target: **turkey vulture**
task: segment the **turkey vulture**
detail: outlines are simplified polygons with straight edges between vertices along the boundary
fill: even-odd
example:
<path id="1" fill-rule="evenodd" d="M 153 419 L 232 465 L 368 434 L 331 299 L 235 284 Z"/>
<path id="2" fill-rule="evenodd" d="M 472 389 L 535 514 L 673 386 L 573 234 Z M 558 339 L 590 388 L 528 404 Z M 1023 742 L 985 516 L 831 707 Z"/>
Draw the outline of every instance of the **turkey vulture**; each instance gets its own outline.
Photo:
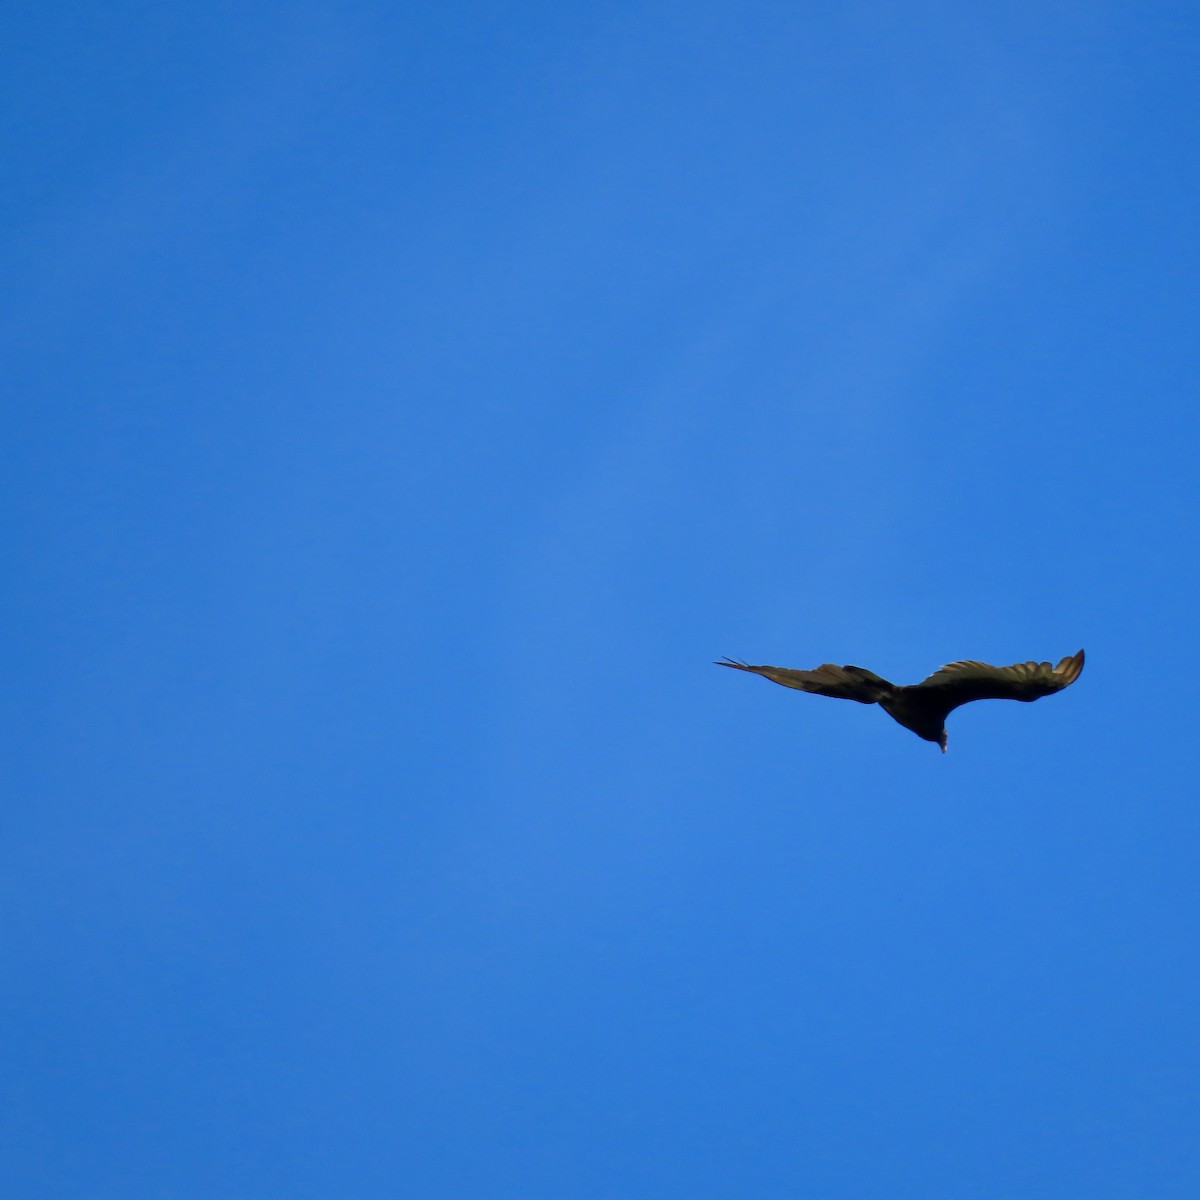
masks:
<path id="1" fill-rule="evenodd" d="M 895 685 L 861 666 L 824 664 L 810 671 L 748 664 L 728 658 L 715 664 L 755 673 L 786 687 L 866 704 L 878 703 L 893 719 L 925 740 L 938 743 L 945 753 L 948 739 L 943 723 L 950 712 L 961 705 L 981 699 L 1007 699 L 1030 702 L 1065 688 L 1077 679 L 1085 663 L 1082 648 L 1076 655 L 1064 657 L 1056 666 L 1032 661 L 1001 667 L 971 660 L 949 663 L 916 685 Z"/>

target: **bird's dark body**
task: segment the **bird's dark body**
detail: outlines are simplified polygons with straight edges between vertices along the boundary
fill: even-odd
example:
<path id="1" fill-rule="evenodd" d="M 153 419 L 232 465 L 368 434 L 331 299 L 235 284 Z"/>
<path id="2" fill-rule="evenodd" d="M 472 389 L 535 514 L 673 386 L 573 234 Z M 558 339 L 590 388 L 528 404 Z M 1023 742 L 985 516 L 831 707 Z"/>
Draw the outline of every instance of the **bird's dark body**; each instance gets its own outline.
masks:
<path id="1" fill-rule="evenodd" d="M 927 703 L 923 703 L 920 695 L 905 684 L 895 688 L 890 695 L 882 698 L 878 702 L 885 712 L 900 724 L 927 741 L 940 742 L 943 734 L 945 717 L 940 715 Z"/>
<path id="2" fill-rule="evenodd" d="M 1029 702 L 1067 687 L 1078 678 L 1084 663 L 1084 650 L 1064 658 L 1054 667 L 1048 662 L 1027 662 L 1001 668 L 975 661 L 961 661 L 945 665 L 918 685 L 895 685 L 863 667 L 826 664 L 809 671 L 767 666 L 754 666 L 734 660 L 724 660 L 718 664 L 758 674 L 783 686 L 866 704 L 878 703 L 895 721 L 925 740 L 939 744 L 944 752 L 947 744 L 945 721 L 951 711 L 963 704 L 982 699 L 1008 699 Z"/>

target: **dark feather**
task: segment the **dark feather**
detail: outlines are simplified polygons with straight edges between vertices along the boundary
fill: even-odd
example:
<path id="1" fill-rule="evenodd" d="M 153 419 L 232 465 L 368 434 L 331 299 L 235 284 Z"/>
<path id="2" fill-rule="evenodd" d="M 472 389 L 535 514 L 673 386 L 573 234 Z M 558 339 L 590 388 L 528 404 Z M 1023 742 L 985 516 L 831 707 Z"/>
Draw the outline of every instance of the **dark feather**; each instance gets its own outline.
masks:
<path id="1" fill-rule="evenodd" d="M 851 665 L 824 664 L 811 670 L 752 665 L 728 658 L 716 664 L 756 674 L 783 686 L 830 697 L 848 699 L 864 704 L 879 703 L 891 717 L 926 740 L 937 742 L 945 751 L 946 745 L 945 716 L 963 704 L 982 699 L 1008 699 L 1029 702 L 1065 688 L 1077 679 L 1084 665 L 1084 651 L 1063 658 L 1056 666 L 1032 661 L 1001 667 L 971 660 L 948 663 L 919 684 L 897 686 L 866 669 Z"/>
<path id="2" fill-rule="evenodd" d="M 893 685 L 868 670 L 855 666 L 840 666 L 833 664 L 824 664 L 812 670 L 801 670 L 762 665 L 750 665 L 737 660 L 725 659 L 715 664 L 755 673 L 783 686 L 830 697 L 847 699 L 866 704 L 875 703 L 892 690 Z"/>
<path id="3" fill-rule="evenodd" d="M 1031 661 L 1000 667 L 972 660 L 955 662 L 944 666 L 909 690 L 929 694 L 930 699 L 947 713 L 963 704 L 983 699 L 1007 699 L 1029 702 L 1061 690 L 1077 679 L 1083 668 L 1085 654 L 1082 649 L 1076 655 L 1064 657 L 1055 667 L 1048 662 Z"/>

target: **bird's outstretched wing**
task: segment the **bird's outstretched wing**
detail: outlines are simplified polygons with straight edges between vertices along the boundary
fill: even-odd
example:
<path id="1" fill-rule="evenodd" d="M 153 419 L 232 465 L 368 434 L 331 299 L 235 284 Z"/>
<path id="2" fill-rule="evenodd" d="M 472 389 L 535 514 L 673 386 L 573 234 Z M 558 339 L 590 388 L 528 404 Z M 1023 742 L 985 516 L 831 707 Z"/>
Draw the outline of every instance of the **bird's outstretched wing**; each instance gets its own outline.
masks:
<path id="1" fill-rule="evenodd" d="M 976 661 L 961 661 L 945 665 L 909 691 L 924 693 L 922 697 L 947 713 L 960 705 L 982 699 L 1007 699 L 1029 702 L 1063 689 L 1075 681 L 1083 669 L 1085 652 L 1081 649 L 1076 655 L 1063 657 L 1055 667 L 1048 662 L 1028 662 L 999 667 Z"/>
<path id="2" fill-rule="evenodd" d="M 843 666 L 824 664 L 812 670 L 802 670 L 762 665 L 750 665 L 737 660 L 725 659 L 715 664 L 758 674 L 780 685 L 825 696 L 847 699 L 866 704 L 874 703 L 894 690 L 892 684 L 870 671 L 856 666 Z"/>

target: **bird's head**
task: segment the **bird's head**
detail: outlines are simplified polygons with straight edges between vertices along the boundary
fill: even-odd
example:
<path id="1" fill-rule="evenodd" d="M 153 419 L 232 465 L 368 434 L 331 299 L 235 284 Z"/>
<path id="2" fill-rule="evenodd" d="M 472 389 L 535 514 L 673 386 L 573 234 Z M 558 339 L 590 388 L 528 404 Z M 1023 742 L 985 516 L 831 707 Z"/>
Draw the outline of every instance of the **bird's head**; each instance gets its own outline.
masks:
<path id="1" fill-rule="evenodd" d="M 944 728 L 940 733 L 938 739 L 938 743 L 943 753 L 945 753 L 947 749 L 948 735 Z"/>

